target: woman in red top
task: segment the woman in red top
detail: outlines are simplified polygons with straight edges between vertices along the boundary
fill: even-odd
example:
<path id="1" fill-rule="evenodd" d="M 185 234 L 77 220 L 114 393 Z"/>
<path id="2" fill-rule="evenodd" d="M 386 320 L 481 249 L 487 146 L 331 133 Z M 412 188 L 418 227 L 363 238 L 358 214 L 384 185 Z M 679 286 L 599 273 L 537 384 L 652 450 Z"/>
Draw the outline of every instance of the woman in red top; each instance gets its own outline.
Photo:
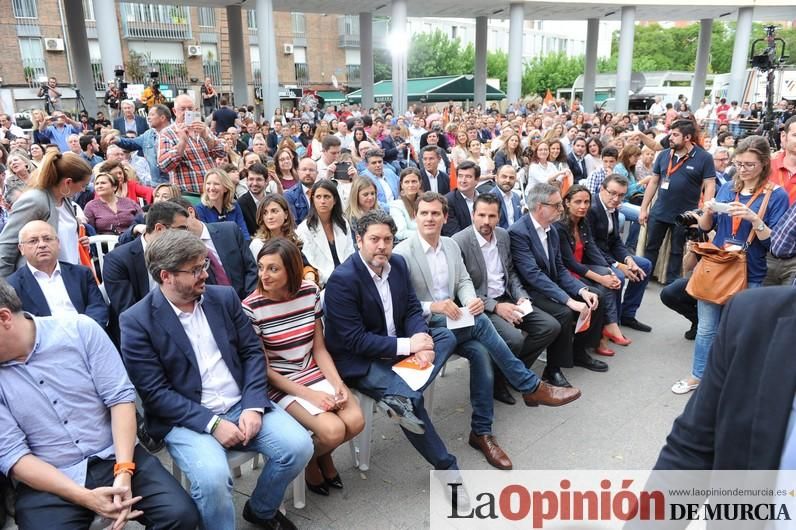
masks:
<path id="1" fill-rule="evenodd" d="M 591 194 L 585 185 L 572 185 L 564 197 L 564 212 L 561 219 L 555 225 L 559 235 L 562 259 L 568 270 L 591 288 L 598 292 L 601 304 L 605 304 L 605 320 L 603 324 L 603 338 L 595 353 L 611 356 L 616 353 L 607 347 L 606 338 L 624 347 L 632 342 L 623 336 L 618 324 L 618 310 L 614 290 L 621 289 L 622 284 L 618 278 L 612 274 L 609 266 L 593 239 L 586 219 L 591 203 Z"/>
<path id="2" fill-rule="evenodd" d="M 120 184 L 116 193 L 117 197 L 127 197 L 142 206 L 141 201 L 145 204 L 151 204 L 153 200 L 153 189 L 143 185 L 138 182 L 134 169 L 128 165 L 118 161 L 112 160 L 101 164 L 99 168 L 99 173 L 108 173 L 114 176 Z"/>

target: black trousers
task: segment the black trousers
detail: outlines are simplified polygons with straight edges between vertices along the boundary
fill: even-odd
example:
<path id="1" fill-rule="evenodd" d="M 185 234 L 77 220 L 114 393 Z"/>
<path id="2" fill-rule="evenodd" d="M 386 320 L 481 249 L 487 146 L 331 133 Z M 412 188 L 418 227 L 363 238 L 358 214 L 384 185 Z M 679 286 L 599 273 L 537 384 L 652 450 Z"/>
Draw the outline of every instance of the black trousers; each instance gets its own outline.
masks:
<path id="1" fill-rule="evenodd" d="M 137 521 L 149 529 L 195 530 L 199 523 L 199 517 L 195 504 L 189 495 L 159 461 L 138 444 L 135 449 L 134 458 L 137 468 L 132 480 L 132 495 L 144 497 L 132 508 L 144 511 Z M 88 529 L 96 514 L 81 506 L 75 505 L 53 494 L 35 490 L 21 483 L 17 488 L 16 511 L 16 521 L 20 530 L 38 530 L 48 528 L 63 530 L 83 530 Z M 111 486 L 114 480 L 113 471 L 115 461 L 92 458 L 88 462 L 85 487 L 89 489 Z"/>
<path id="2" fill-rule="evenodd" d="M 599 304 L 597 309 L 592 314 L 589 329 L 582 333 L 575 334 L 575 325 L 578 318 L 578 314 L 565 305 L 552 300 L 537 291 L 533 300 L 534 307 L 540 309 L 554 318 L 559 322 L 561 330 L 557 337 L 547 348 L 547 367 L 552 369 L 557 368 L 571 368 L 575 359 L 581 359 L 587 356 L 586 348 L 594 348 L 598 346 L 601 338 L 604 316 L 604 309 L 603 304 Z"/>
<path id="3" fill-rule="evenodd" d="M 657 261 L 660 248 L 663 243 L 667 232 L 671 230 L 671 248 L 665 278 L 657 278 L 663 283 L 670 283 L 681 276 L 683 255 L 686 241 L 686 235 L 685 228 L 675 223 L 671 223 L 660 221 L 653 216 L 648 222 L 647 227 L 647 236 L 644 256 L 651 261 L 651 270 L 655 271 Z"/>
<path id="4" fill-rule="evenodd" d="M 688 282 L 688 278 L 679 278 L 663 288 L 660 294 L 661 301 L 669 308 L 680 314 L 694 324 L 698 324 L 697 301 L 686 292 L 686 287 Z"/>
<path id="5" fill-rule="evenodd" d="M 526 367 L 530 368 L 542 352 L 546 348 L 553 342 L 560 332 L 561 326 L 555 318 L 538 307 L 534 306 L 532 312 L 524 316 L 521 322 L 516 326 L 510 323 L 495 313 L 486 313 L 498 333 L 515 355 L 524 363 Z M 516 303 L 516 300 L 505 294 L 495 300 L 499 303 Z M 501 372 L 495 370 L 496 375 Z"/>

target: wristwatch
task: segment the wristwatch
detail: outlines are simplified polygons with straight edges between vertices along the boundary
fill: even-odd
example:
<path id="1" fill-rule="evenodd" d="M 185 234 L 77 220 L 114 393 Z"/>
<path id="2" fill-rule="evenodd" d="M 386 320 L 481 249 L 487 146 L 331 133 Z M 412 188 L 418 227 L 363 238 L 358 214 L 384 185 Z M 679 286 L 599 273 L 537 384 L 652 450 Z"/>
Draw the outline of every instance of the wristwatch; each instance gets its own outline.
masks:
<path id="1" fill-rule="evenodd" d="M 755 227 L 754 228 L 755 231 L 760 232 L 764 231 L 766 227 L 766 226 L 765 222 L 761 221 L 761 223 Z"/>

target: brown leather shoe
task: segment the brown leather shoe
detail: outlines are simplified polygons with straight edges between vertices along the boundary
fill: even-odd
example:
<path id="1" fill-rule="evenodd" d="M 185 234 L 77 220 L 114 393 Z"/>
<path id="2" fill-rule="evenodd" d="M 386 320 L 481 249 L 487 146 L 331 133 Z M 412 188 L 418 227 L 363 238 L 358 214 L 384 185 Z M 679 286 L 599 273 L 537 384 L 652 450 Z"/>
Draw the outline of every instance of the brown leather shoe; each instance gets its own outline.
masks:
<path id="1" fill-rule="evenodd" d="M 569 388 L 553 386 L 545 382 L 541 382 L 537 389 L 531 393 L 524 394 L 523 397 L 526 406 L 533 407 L 540 405 L 550 406 L 554 407 L 564 405 L 578 399 L 581 395 L 581 391 L 576 388 Z"/>
<path id="2" fill-rule="evenodd" d="M 476 435 L 471 431 L 469 437 L 469 445 L 484 454 L 488 463 L 497 469 L 506 470 L 511 470 L 513 466 L 509 458 L 497 443 L 493 435 Z"/>

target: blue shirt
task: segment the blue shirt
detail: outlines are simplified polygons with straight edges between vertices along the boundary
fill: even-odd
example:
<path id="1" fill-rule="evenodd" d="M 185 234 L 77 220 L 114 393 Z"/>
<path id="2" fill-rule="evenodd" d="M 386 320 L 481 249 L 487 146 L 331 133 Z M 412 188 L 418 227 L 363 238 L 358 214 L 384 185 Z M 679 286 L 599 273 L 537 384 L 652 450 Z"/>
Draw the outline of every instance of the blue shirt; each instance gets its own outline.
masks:
<path id="1" fill-rule="evenodd" d="M 658 198 L 652 208 L 651 213 L 657 220 L 665 223 L 674 224 L 676 215 L 697 208 L 701 194 L 703 182 L 708 179 L 715 179 L 716 173 L 712 156 L 699 146 L 694 146 L 687 155 L 687 159 L 677 167 L 683 157 L 677 158 L 672 149 L 665 150 L 656 158 L 653 168 L 653 173 L 659 176 L 658 185 Z M 671 175 L 667 175 L 670 160 L 673 156 L 672 169 L 676 168 Z"/>
<path id="2" fill-rule="evenodd" d="M 771 243 L 771 238 L 762 241 L 755 237 L 747 250 L 747 275 L 749 283 L 762 283 L 767 273 L 766 254 Z M 727 214 L 719 213 L 714 215 L 714 227 L 716 232 L 712 243 L 721 248 L 729 238 L 745 243 L 753 227 L 749 221 L 742 220 L 736 234 L 732 236 L 732 218 Z M 773 230 L 788 209 L 788 194 L 780 186 L 772 191 L 763 220 L 767 226 Z M 728 203 L 736 201 L 736 193 L 733 189 L 733 182 L 731 181 L 721 187 L 715 197 L 716 202 Z M 760 210 L 764 197 L 762 192 L 749 207 L 756 212 Z M 753 196 L 741 194 L 738 201 L 745 205 Z"/>
<path id="3" fill-rule="evenodd" d="M 77 483 L 85 485 L 87 458 L 94 456 L 104 459 L 114 458 L 114 451 L 111 424 L 110 408 L 118 404 L 135 402 L 135 390 L 128 377 L 119 354 L 101 327 L 88 316 L 60 317 L 36 317 L 26 314 L 36 325 L 36 335 L 33 350 L 24 362 L 11 361 L 0 364 L 0 472 L 6 475 L 22 456 L 32 454 L 57 468 Z"/>
<path id="4" fill-rule="evenodd" d="M 67 140 L 68 136 L 75 134 L 79 135 L 81 131 L 70 124 L 66 124 L 61 130 L 54 125 L 49 126 L 41 133 L 53 143 L 58 146 L 59 150 L 63 153 L 69 151 L 69 146 Z"/>
<path id="5" fill-rule="evenodd" d="M 242 231 L 244 240 L 248 242 L 251 238 L 249 233 L 240 207 L 238 203 L 234 201 L 232 209 L 222 214 L 214 207 L 207 206 L 200 202 L 195 207 L 196 218 L 205 223 L 213 223 L 226 221 L 236 223 Z"/>

